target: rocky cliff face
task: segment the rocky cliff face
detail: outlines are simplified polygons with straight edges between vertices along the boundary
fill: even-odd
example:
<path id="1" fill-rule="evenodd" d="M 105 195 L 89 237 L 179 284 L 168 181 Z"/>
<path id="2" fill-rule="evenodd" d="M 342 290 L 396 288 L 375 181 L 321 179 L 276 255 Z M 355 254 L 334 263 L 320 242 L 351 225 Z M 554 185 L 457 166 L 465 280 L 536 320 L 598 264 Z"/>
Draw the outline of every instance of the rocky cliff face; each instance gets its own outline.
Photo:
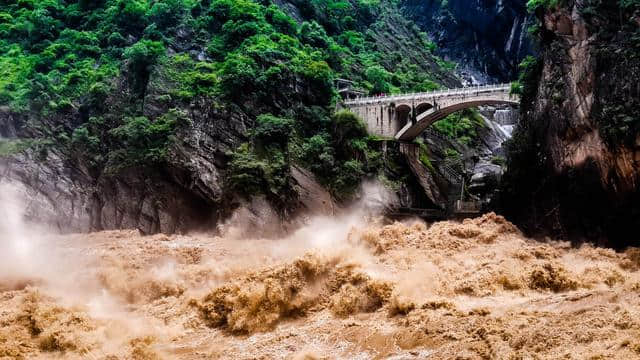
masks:
<path id="1" fill-rule="evenodd" d="M 285 212 L 332 213 L 334 206 L 332 198 L 309 171 L 295 167 L 291 168 L 297 198 L 285 209 L 275 209 L 263 198 L 245 200 L 244 194 L 231 192 L 226 188 L 225 179 L 229 152 L 244 140 L 252 123 L 251 116 L 236 106 L 220 107 L 206 101 L 194 101 L 188 109 L 190 122 L 176 133 L 175 140 L 170 147 L 166 162 L 147 166 L 135 166 L 113 173 L 90 167 L 86 160 L 75 157 L 70 149 L 47 145 L 32 145 L 17 154 L 0 156 L 0 182 L 12 183 L 26 203 L 26 215 L 28 219 L 36 220 L 62 232 L 82 232 L 98 230 L 136 228 L 146 234 L 159 233 L 173 233 L 202 228 L 211 228 L 228 218 L 238 209 L 243 219 L 229 219 L 231 225 L 241 221 L 244 228 L 264 231 L 267 235 L 283 229 L 287 226 L 275 220 Z M 41 136 L 40 130 L 60 126 L 69 126 L 83 116 L 75 110 L 62 117 L 49 118 L 39 127 L 28 126 L 29 116 L 15 114 L 5 109 L 0 112 L 0 140 L 31 139 Z M 164 106 L 155 102 L 151 93 L 145 107 L 145 113 L 150 114 Z M 266 219 L 277 225 L 267 227 L 262 224 Z M 107 103 L 118 100 L 110 97 L 103 100 Z"/>
<path id="2" fill-rule="evenodd" d="M 637 242 L 636 228 L 640 221 L 640 88 L 640 61 L 638 55 L 640 48 L 640 19 L 637 2 L 621 8 L 616 2 L 569 1 L 567 5 L 557 9 L 537 12 L 541 25 L 541 61 L 530 68 L 523 98 L 523 119 L 512 144 L 509 159 L 508 212 L 531 233 L 549 232 L 578 240 L 585 239 L 620 246 Z"/>
<path id="3" fill-rule="evenodd" d="M 526 29 L 532 24 L 532 20 L 527 13 L 525 0 L 479 0 L 475 1 L 461 0 L 450 0 L 446 2 L 438 0 L 406 0 L 404 4 L 406 14 L 415 20 L 419 26 L 430 34 L 439 48 L 438 53 L 459 63 L 461 67 L 459 70 L 468 81 L 484 83 L 499 81 L 509 81 L 517 76 L 519 62 L 533 51 Z"/>
<path id="4" fill-rule="evenodd" d="M 355 155 L 350 167 L 341 168 L 335 151 L 321 142 L 331 137 L 322 126 L 329 118 L 331 90 L 323 80 L 328 71 L 331 77 L 346 77 L 372 92 L 401 91 L 426 91 L 438 86 L 457 87 L 462 83 L 449 66 L 433 55 L 428 40 L 409 18 L 403 16 L 395 1 L 365 2 L 350 0 L 352 14 L 326 1 L 279 0 L 275 2 L 292 20 L 261 2 L 226 2 L 213 10 L 205 0 L 200 5 L 177 1 L 193 7 L 176 15 L 173 28 L 156 15 L 137 19 L 148 25 L 143 34 L 127 20 L 106 26 L 111 31 L 114 26 L 126 36 L 103 39 L 103 32 L 92 33 L 98 41 L 93 49 L 77 53 L 66 42 L 60 51 L 72 65 L 74 56 L 87 56 L 90 63 L 106 52 L 117 58 L 112 75 L 97 82 L 91 76 L 81 77 L 89 68 L 74 72 L 64 84 L 82 83 L 81 91 L 68 93 L 58 99 L 55 88 L 46 84 L 58 84 L 61 70 L 52 71 L 43 59 L 53 56 L 51 52 L 38 53 L 37 38 L 27 41 L 34 56 L 44 63 L 25 72 L 26 78 L 2 88 L 8 94 L 0 93 L 0 181 L 16 183 L 28 204 L 27 215 L 65 232 L 129 228 L 138 228 L 144 233 L 172 233 L 200 227 L 212 227 L 228 219 L 233 211 L 241 206 L 242 219 L 231 217 L 230 223 L 248 220 L 242 227 L 249 229 L 294 218 L 299 211 L 332 212 L 336 205 L 311 172 L 301 168 L 302 158 L 287 162 L 287 198 L 274 205 L 268 195 L 245 194 L 245 189 L 230 189 L 230 153 L 251 141 L 251 132 L 259 115 L 274 114 L 297 121 L 296 139 L 319 136 L 319 141 L 294 144 L 297 152 L 312 145 L 320 148 L 316 157 L 305 163 L 325 161 L 331 168 L 360 177 L 384 175 L 395 185 L 403 207 L 445 207 L 450 185 L 438 163 L 427 166 L 415 151 L 408 158 L 398 149 L 388 151 L 387 163 L 366 174 L 356 166 L 367 158 L 377 159 L 376 153 Z M 492 31 L 510 33 L 501 46 L 507 54 L 520 53 L 523 20 L 514 20 L 520 12 L 508 3 L 476 5 L 476 18 L 467 17 L 461 2 L 450 1 L 446 11 L 428 2 L 418 6 L 455 18 L 438 17 L 442 25 L 454 22 L 441 30 L 443 50 L 465 52 L 464 47 L 484 49 L 497 19 L 508 19 Z M 444 161 L 447 149 L 481 158 L 479 170 L 466 175 L 491 172 L 497 167 L 489 163 L 495 143 L 504 139 L 490 127 L 481 132 L 479 149 L 469 149 L 451 138 L 430 144 L 434 159 Z M 234 4 L 254 14 L 245 18 L 236 14 L 250 30 L 262 19 L 264 28 L 274 27 L 287 33 L 251 38 L 256 43 L 245 52 L 235 48 L 254 30 L 220 36 L 217 21 L 227 21 L 223 8 Z M 94 9 L 74 13 L 78 20 L 65 15 L 65 4 L 40 8 L 56 20 L 61 29 L 51 32 L 39 47 L 58 40 L 63 27 L 93 31 L 93 19 L 80 27 L 76 21 L 104 17 L 103 1 Z M 158 122 L 168 114 L 180 114 L 180 124 L 169 132 L 167 148 L 148 143 Z M 300 37 L 295 54 L 311 46 L 318 47 L 308 59 L 314 71 L 297 71 L 299 59 L 287 65 L 289 36 Z M 472 36 L 479 43 L 448 43 L 464 26 L 461 18 L 478 23 Z M 245 176 L 259 178 L 263 159 L 250 159 Z M 35 99 L 25 99 L 16 107 L 11 101 L 24 83 Z M 233 95 L 215 90 L 222 80 L 231 84 Z M 149 58 L 151 38 L 161 46 L 156 58 Z M 136 57 L 120 57 L 138 45 L 145 47 Z M 125 141 L 112 132 L 117 128 L 129 133 Z M 16 35 L 6 39 L 17 47 L 23 37 Z M 28 11 L 15 4 L 9 7 L 17 15 Z M 14 53 L 0 53 L 13 64 Z M 158 152 L 162 152 L 161 161 L 148 159 Z M 479 163 L 477 159 L 468 164 L 471 170 Z M 234 23 L 227 30 L 244 27 Z M 496 73 L 504 71 L 504 64 L 495 69 Z M 331 70 L 321 67 L 326 59 Z M 234 59 L 222 61 L 231 52 Z M 132 67 L 135 59 L 144 64 Z M 0 21 L 17 21 L 8 16 Z M 481 61 L 467 66 L 483 66 Z M 286 39 L 276 45 L 273 39 Z"/>
<path id="5" fill-rule="evenodd" d="M 169 233 L 181 231 L 217 220 L 222 214 L 223 195 L 221 177 L 224 153 L 240 138 L 245 126 L 242 119 L 236 115 L 198 108 L 194 108 L 192 114 L 192 125 L 182 130 L 183 134 L 170 150 L 171 154 L 169 163 L 161 166 L 131 168 L 115 174 L 102 173 L 89 168 L 85 162 L 71 157 L 67 151 L 54 146 L 38 149 L 30 148 L 16 155 L 0 157 L 0 180 L 18 185 L 27 203 L 27 216 L 49 224 L 62 231 L 82 231 L 125 228 L 137 228 L 146 233 L 165 232 Z M 4 129 L 15 128 L 20 116 L 3 111 L 0 115 Z M 37 136 L 32 128 L 25 126 L 12 135 L 22 138 L 33 138 Z M 66 119 L 50 119 L 59 126 L 65 121 L 72 121 L 81 115 L 71 112 Z"/>
<path id="6" fill-rule="evenodd" d="M 410 21 L 403 19 L 394 2 L 386 1 L 370 6 L 370 16 L 338 17 L 322 11 L 322 4 L 296 0 L 275 2 L 298 22 L 309 21 L 303 37 L 301 27 L 274 9 L 266 9 L 262 2 L 219 2 L 222 8 L 235 5 L 253 13 L 249 16 L 221 13 L 207 1 L 197 4 L 184 1 L 191 8 L 175 15 L 175 28 L 168 27 L 161 17 L 143 15 L 139 20 L 149 27 L 143 34 L 128 20 L 106 27 L 123 26 L 116 29 L 126 35 L 112 44 L 96 30 L 96 57 L 108 51 L 118 57 L 113 74 L 96 85 L 81 77 L 69 82 L 88 82 L 81 95 L 68 95 L 60 105 L 43 99 L 52 98 L 53 89 L 33 89 L 44 93 L 20 107 L 12 107 L 5 97 L 0 96 L 0 182 L 16 183 L 27 204 L 27 217 L 48 223 L 63 232 L 137 228 L 144 233 L 174 233 L 205 226 L 211 228 L 228 218 L 235 209 L 242 206 L 243 220 L 259 226 L 274 215 L 280 220 L 290 220 L 300 211 L 331 213 L 334 208 L 333 200 L 312 174 L 293 162 L 289 163 L 291 196 L 286 204 L 271 204 L 260 195 L 253 199 L 241 189 L 231 190 L 228 182 L 230 153 L 252 139 L 250 132 L 260 114 L 274 114 L 312 125 L 298 127 L 297 137 L 312 137 L 329 119 L 330 79 L 344 73 L 363 83 L 403 84 L 410 77 L 428 87 L 441 85 L 453 87 L 460 84 L 456 76 L 439 65 L 426 47 L 415 47 L 407 39 L 417 39 L 419 34 Z M 168 138 L 170 143 L 162 160 L 117 164 L 122 158 L 107 155 L 127 150 L 111 131 L 130 119 L 140 118 L 152 127 L 160 118 L 175 110 L 185 117 Z M 132 58 L 121 58 L 122 53 L 133 49 L 135 44 L 150 44 L 149 37 L 163 46 L 158 56 L 164 61 L 132 68 Z M 104 14 L 104 2 L 93 4 L 100 9 L 77 12 L 79 18 L 68 24 L 64 6 L 56 4 L 40 10 L 56 20 L 55 24 L 72 28 L 84 17 L 112 19 Z M 7 91 L 31 82 L 29 76 L 40 76 L 43 83 L 60 79 L 45 66 L 27 70 L 27 78 L 1 89 Z M 235 47 L 257 29 L 259 20 L 263 27 L 274 31 L 273 36 L 252 37 L 251 58 Z M 219 20 L 229 21 L 225 16 L 235 16 L 251 31 L 231 33 L 234 28 L 246 29 L 237 23 L 227 28 L 229 33 L 222 37 Z M 319 49 L 304 60 L 307 68 L 294 71 L 302 60 L 290 61 L 312 45 Z M 216 90 L 225 69 L 234 94 L 223 94 Z M 96 148 L 90 153 L 73 141 L 74 134 L 85 134 L 83 143 Z M 39 101 L 56 107 L 46 112 L 30 105 Z M 51 30 L 48 42 L 57 41 L 62 29 Z M 128 16 L 123 2 L 117 2 L 123 6 L 109 8 Z M 171 61 L 178 57 L 188 65 L 181 68 Z M 6 33 L 5 21 L 17 21 L 5 15 L 0 32 Z M 27 11 L 14 4 L 9 8 L 17 14 Z M 148 61 L 149 47 L 136 58 Z M 356 60 L 343 64 L 338 59 L 348 55 Z M 129 143 L 134 146 L 149 139 L 143 136 Z M 61 48 L 64 56 L 75 51 L 67 45 Z M 95 18 L 86 24 L 88 31 L 94 30 Z M 234 51 L 234 58 L 224 62 L 220 59 Z M 254 90 L 257 83 L 265 85 L 266 91 Z M 358 1 L 352 0 L 355 8 L 365 11 Z M 17 44 L 21 38 L 17 36 L 6 40 Z M 33 57 L 45 57 L 35 49 Z M 69 63 L 79 54 L 69 54 Z M 366 73 L 369 66 L 378 71 Z M 394 69 L 402 76 L 391 76 Z M 196 31 L 207 33 L 203 39 Z M 378 66 L 370 61 L 380 58 Z M 35 45 L 36 38 L 25 45 Z M 403 66 L 396 70 L 400 58 Z M 4 51 L 4 37 L 0 49 Z"/>

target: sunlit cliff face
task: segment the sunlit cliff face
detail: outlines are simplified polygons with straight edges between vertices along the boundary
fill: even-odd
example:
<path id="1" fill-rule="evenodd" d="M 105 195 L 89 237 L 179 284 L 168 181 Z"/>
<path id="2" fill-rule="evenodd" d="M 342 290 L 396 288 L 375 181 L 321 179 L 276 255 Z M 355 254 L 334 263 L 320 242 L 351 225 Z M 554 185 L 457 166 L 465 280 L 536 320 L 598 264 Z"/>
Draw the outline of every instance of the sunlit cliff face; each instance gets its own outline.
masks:
<path id="1" fill-rule="evenodd" d="M 338 217 L 315 217 L 299 230 L 275 240 L 212 236 L 205 234 L 140 236 L 137 231 L 118 231 L 62 236 L 48 235 L 46 231 L 31 231 L 16 214 L 22 204 L 3 186 L 0 291 L 0 358 L 155 359 L 321 359 L 422 358 L 444 359 L 459 355 L 469 359 L 522 357 L 555 358 L 633 358 L 640 353 L 640 296 L 640 252 L 635 248 L 622 253 L 585 246 L 577 249 L 558 242 L 539 243 L 522 237 L 517 228 L 493 213 L 473 220 L 428 224 L 418 221 L 388 224 L 357 207 Z"/>

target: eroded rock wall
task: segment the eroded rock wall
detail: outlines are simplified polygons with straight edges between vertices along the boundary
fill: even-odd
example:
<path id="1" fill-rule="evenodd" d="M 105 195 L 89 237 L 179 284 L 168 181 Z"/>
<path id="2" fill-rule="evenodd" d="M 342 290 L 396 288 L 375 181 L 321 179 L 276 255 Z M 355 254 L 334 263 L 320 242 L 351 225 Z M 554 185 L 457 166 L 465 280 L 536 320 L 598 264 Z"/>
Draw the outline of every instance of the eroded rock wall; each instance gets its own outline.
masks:
<path id="1" fill-rule="evenodd" d="M 460 64 L 458 70 L 467 80 L 483 83 L 490 83 L 500 81 L 509 81 L 517 77 L 518 65 L 523 58 L 533 52 L 532 43 L 526 30 L 533 22 L 526 9 L 526 0 L 480 0 L 476 1 L 462 0 L 450 0 L 446 2 L 438 0 L 404 0 L 405 12 L 408 17 L 413 18 L 420 27 L 431 35 L 438 48 L 437 53 Z"/>
<path id="2" fill-rule="evenodd" d="M 511 147 L 509 162 L 509 180 L 506 203 L 508 212 L 530 233 L 548 233 L 578 240 L 588 240 L 619 246 L 639 243 L 634 229 L 640 222 L 640 126 L 640 90 L 637 85 L 640 75 L 639 42 L 633 39 L 640 34 L 637 10 L 619 8 L 617 3 L 606 4 L 589 1 L 569 1 L 566 6 L 556 10 L 538 11 L 540 21 L 541 56 L 533 81 L 525 86 L 530 88 L 529 95 L 523 96 L 523 118 Z"/>

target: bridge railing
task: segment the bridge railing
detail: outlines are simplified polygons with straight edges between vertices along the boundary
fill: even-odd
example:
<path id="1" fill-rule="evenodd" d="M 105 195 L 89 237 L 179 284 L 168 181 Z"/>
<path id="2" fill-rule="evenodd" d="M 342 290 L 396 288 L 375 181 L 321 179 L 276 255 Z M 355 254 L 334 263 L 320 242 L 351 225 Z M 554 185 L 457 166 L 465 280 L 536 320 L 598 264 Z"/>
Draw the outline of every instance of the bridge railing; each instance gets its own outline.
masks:
<path id="1" fill-rule="evenodd" d="M 345 105 L 355 105 L 365 103 L 380 101 L 409 100 L 417 98 L 451 95 L 474 93 L 483 91 L 500 90 L 511 90 L 511 83 L 505 83 L 503 84 L 498 84 L 478 86 L 449 89 L 438 90 L 429 92 L 410 93 L 386 96 L 379 96 L 361 97 L 348 101 L 344 101 Z"/>

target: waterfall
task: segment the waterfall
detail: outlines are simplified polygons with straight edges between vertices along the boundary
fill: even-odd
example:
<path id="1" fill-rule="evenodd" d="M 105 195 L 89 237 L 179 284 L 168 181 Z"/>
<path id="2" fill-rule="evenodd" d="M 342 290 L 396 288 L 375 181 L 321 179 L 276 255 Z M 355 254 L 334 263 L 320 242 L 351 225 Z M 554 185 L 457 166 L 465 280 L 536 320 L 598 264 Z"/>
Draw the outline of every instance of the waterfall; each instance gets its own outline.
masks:
<path id="1" fill-rule="evenodd" d="M 519 117 L 519 111 L 515 109 L 497 109 L 494 114 L 494 121 L 503 126 L 506 125 L 514 125 L 518 123 Z"/>

